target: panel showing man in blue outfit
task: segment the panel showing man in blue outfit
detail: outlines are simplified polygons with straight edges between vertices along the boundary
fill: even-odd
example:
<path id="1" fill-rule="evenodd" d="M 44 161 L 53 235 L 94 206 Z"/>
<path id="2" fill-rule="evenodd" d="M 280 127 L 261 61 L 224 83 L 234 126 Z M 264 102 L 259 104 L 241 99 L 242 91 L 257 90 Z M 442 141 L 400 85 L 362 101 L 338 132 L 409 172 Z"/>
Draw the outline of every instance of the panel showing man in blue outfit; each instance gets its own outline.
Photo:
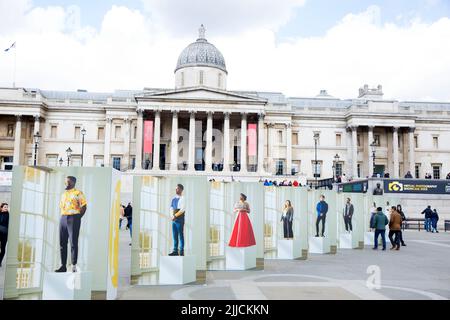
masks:
<path id="1" fill-rule="evenodd" d="M 319 224 L 321 220 L 322 222 L 322 229 L 321 236 L 324 237 L 325 228 L 326 216 L 326 215 L 328 211 L 328 205 L 325 201 L 325 196 L 321 194 L 320 199 L 320 200 L 317 204 L 316 209 L 317 213 L 316 228 L 316 237 L 319 237 Z"/>
<path id="2" fill-rule="evenodd" d="M 173 243 L 174 243 L 173 252 L 168 255 L 171 256 L 184 256 L 184 234 L 185 212 L 185 201 L 182 195 L 184 188 L 183 184 L 177 184 L 175 197 L 171 201 L 171 206 L 170 208 L 172 216 L 172 221 Z M 178 251 L 178 245 L 180 246 Z"/>

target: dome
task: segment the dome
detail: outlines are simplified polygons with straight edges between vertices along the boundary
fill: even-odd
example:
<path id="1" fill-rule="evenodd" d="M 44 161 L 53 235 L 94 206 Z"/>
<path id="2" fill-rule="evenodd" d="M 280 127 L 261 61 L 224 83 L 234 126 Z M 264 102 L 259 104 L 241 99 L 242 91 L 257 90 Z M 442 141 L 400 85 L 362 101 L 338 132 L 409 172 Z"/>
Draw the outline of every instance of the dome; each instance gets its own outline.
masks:
<path id="1" fill-rule="evenodd" d="M 227 73 L 225 62 L 224 58 L 220 51 L 212 44 L 208 42 L 205 38 L 205 29 L 202 24 L 199 30 L 199 37 L 196 42 L 192 43 L 185 48 L 181 53 L 178 59 L 177 64 L 175 71 L 182 68 L 186 67 L 197 66 L 207 66 L 217 68 Z"/>

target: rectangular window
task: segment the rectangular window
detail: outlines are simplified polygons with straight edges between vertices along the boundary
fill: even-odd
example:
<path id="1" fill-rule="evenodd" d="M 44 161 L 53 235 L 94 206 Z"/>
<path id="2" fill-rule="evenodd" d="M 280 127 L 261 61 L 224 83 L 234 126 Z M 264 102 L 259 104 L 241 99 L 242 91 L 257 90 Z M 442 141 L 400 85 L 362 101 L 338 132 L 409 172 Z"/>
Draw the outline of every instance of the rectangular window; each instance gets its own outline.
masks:
<path id="1" fill-rule="evenodd" d="M 136 157 L 132 157 L 131 160 L 131 169 L 135 169 L 136 161 Z"/>
<path id="2" fill-rule="evenodd" d="M 357 134 L 357 146 L 360 147 L 361 145 L 361 135 L 359 134 Z"/>
<path id="3" fill-rule="evenodd" d="M 220 72 L 218 75 L 218 88 L 221 88 L 222 86 L 222 75 Z"/>
<path id="4" fill-rule="evenodd" d="M 434 149 L 438 149 L 438 136 L 433 136 L 433 147 Z"/>
<path id="5" fill-rule="evenodd" d="M 292 163 L 292 174 L 296 174 L 300 172 L 301 161 L 299 160 L 293 160 Z"/>
<path id="6" fill-rule="evenodd" d="M 115 139 L 121 139 L 121 126 L 115 126 Z"/>
<path id="7" fill-rule="evenodd" d="M 7 129 L 7 137 L 14 137 L 14 124 L 8 124 Z"/>
<path id="8" fill-rule="evenodd" d="M 133 137 L 134 141 L 136 139 L 137 135 L 137 126 L 134 126 Z"/>
<path id="9" fill-rule="evenodd" d="M 202 85 L 203 83 L 204 77 L 204 73 L 205 72 L 201 71 L 199 73 L 199 84 Z"/>
<path id="10" fill-rule="evenodd" d="M 100 140 L 104 140 L 105 134 L 104 129 L 105 131 L 104 127 L 98 127 L 98 132 L 97 139 Z"/>
<path id="11" fill-rule="evenodd" d="M 414 138 L 414 142 L 415 148 L 419 148 L 418 141 L 418 135 L 415 135 Z"/>
<path id="12" fill-rule="evenodd" d="M 277 160 L 276 163 L 276 175 L 283 175 L 284 173 L 284 160 Z"/>
<path id="13" fill-rule="evenodd" d="M 51 125 L 50 136 L 50 138 L 57 138 L 57 126 L 55 125 Z"/>
<path id="14" fill-rule="evenodd" d="M 439 164 L 434 164 L 432 165 L 433 171 L 433 179 L 440 179 L 441 175 L 441 166 L 443 165 Z"/>
<path id="15" fill-rule="evenodd" d="M 343 165 L 341 162 L 339 162 L 337 163 L 336 164 L 335 172 L 336 176 L 342 176 L 343 170 L 342 171 Z"/>
<path id="16" fill-rule="evenodd" d="M 359 179 L 361 176 L 361 164 L 358 163 L 357 166 L 357 175 Z"/>
<path id="17" fill-rule="evenodd" d="M 76 156 L 72 156 L 70 160 L 70 165 L 76 167 L 80 167 L 81 165 L 81 156 L 79 155 L 74 155 Z"/>
<path id="18" fill-rule="evenodd" d="M 181 72 L 181 85 L 183 88 L 184 84 L 184 72 Z"/>
<path id="19" fill-rule="evenodd" d="M 415 164 L 415 177 L 416 179 L 420 179 L 420 164 Z"/>
<path id="20" fill-rule="evenodd" d="M 119 157 L 113 157 L 112 160 L 113 164 L 113 168 L 120 171 L 121 165 L 121 158 Z"/>
<path id="21" fill-rule="evenodd" d="M 74 139 L 79 140 L 81 136 L 81 127 L 79 126 L 75 126 Z"/>
<path id="22" fill-rule="evenodd" d="M 94 162 L 96 167 L 102 167 L 104 163 L 104 159 L 103 156 L 94 156 Z"/>
<path id="23" fill-rule="evenodd" d="M 336 134 L 336 146 L 341 146 L 342 140 L 341 134 L 339 133 L 340 134 Z"/>
<path id="24" fill-rule="evenodd" d="M 50 167 L 56 167 L 58 164 L 58 156 L 56 155 L 48 155 L 46 156 L 47 162 L 47 166 Z"/>
<path id="25" fill-rule="evenodd" d="M 296 132 L 292 133 L 292 145 L 298 145 L 298 134 L 299 133 Z"/>
<path id="26" fill-rule="evenodd" d="M 282 144 L 283 140 L 283 135 L 281 130 L 278 130 L 278 140 L 279 144 Z"/>
<path id="27" fill-rule="evenodd" d="M 381 145 L 380 140 L 380 136 L 379 134 L 375 134 L 374 137 L 374 143 L 376 146 L 380 146 Z"/>

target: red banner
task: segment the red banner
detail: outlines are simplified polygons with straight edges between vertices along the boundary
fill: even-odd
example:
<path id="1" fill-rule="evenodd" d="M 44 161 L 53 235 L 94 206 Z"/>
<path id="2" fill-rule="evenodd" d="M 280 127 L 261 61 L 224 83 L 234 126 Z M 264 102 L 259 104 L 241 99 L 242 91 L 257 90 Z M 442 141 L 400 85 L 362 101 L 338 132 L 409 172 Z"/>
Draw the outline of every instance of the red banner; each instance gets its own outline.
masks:
<path id="1" fill-rule="evenodd" d="M 147 120 L 145 121 L 144 122 L 144 138 L 143 145 L 144 153 L 152 153 L 153 139 L 153 121 L 151 120 Z"/>
<path id="2" fill-rule="evenodd" d="M 247 132 L 248 146 L 248 156 L 256 156 L 257 154 L 257 124 L 253 124 L 249 123 L 248 126 Z"/>

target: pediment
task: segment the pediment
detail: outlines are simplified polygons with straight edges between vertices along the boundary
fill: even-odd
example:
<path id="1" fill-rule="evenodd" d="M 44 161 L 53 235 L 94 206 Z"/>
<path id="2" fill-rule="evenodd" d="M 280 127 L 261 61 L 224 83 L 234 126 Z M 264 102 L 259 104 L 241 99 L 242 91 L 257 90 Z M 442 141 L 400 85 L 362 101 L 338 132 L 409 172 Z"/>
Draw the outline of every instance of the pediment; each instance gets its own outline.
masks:
<path id="1" fill-rule="evenodd" d="M 136 97 L 137 100 L 201 100 L 208 101 L 206 100 L 217 101 L 232 101 L 260 103 L 264 103 L 268 100 L 252 96 L 236 93 L 228 91 L 223 91 L 205 87 L 199 87 L 197 88 L 187 88 L 174 90 L 154 92 L 147 94 L 142 94 Z"/>

